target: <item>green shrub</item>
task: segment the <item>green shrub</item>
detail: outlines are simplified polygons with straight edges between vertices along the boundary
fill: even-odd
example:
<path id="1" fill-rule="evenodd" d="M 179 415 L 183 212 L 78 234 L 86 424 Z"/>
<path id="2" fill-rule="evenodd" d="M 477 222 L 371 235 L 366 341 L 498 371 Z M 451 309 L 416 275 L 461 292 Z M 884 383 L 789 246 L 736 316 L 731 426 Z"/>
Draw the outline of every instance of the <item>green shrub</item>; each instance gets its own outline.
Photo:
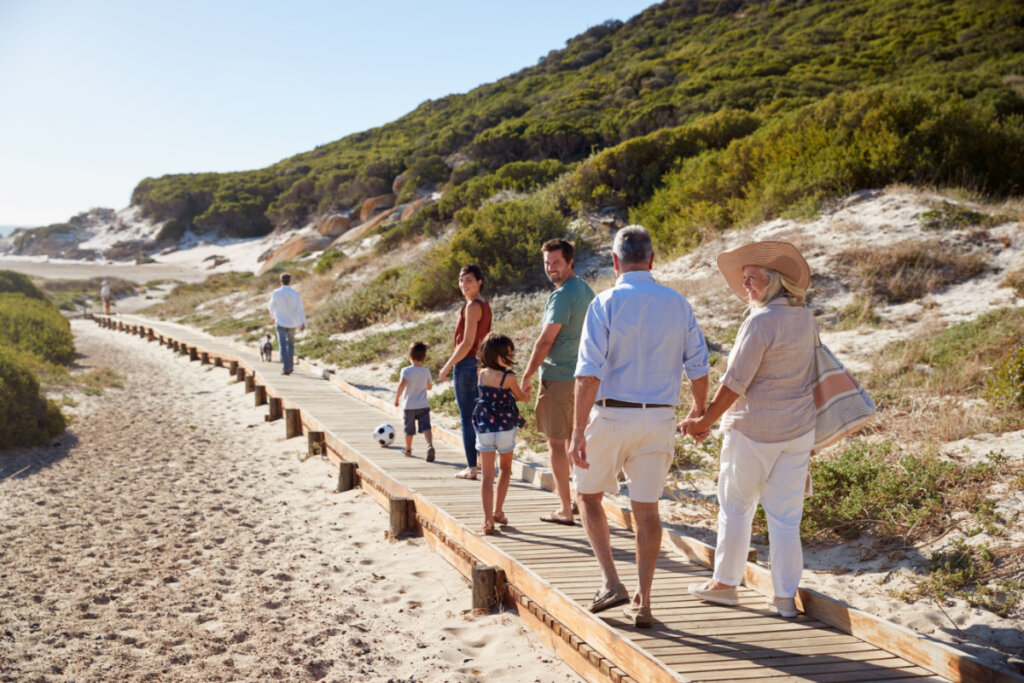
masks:
<path id="1" fill-rule="evenodd" d="M 413 278 L 409 288 L 409 302 L 415 308 L 430 308 L 456 301 L 459 294 L 457 283 L 459 270 L 468 263 L 477 263 L 484 272 L 485 292 L 491 293 L 525 289 L 540 284 L 543 277 L 540 256 L 541 245 L 549 239 L 566 234 L 565 220 L 559 212 L 536 197 L 486 205 L 476 211 L 471 224 L 456 233 L 449 242 L 440 244 L 434 248 L 426 260 L 425 268 Z"/>
<path id="2" fill-rule="evenodd" d="M 0 345 L 0 448 L 4 449 L 42 445 L 63 432 L 67 425 L 57 403 L 48 400 L 41 394 L 39 384 L 23 357 L 11 349 Z"/>
<path id="3" fill-rule="evenodd" d="M 992 403 L 1003 408 L 1024 409 L 1024 346 L 1020 346 L 999 368 L 994 378 L 990 379 L 987 388 L 987 397 Z"/>
<path id="4" fill-rule="evenodd" d="M 346 254 L 339 248 L 333 248 L 324 251 L 313 268 L 313 272 L 317 274 L 323 274 L 329 272 L 336 263 L 346 258 Z"/>
<path id="5" fill-rule="evenodd" d="M 357 288 L 340 300 L 333 301 L 318 315 L 317 326 L 330 333 L 356 330 L 387 319 L 395 312 L 403 308 L 407 301 L 406 293 L 411 277 L 411 271 L 407 268 L 391 268 L 382 272 L 367 286 Z"/>
<path id="6" fill-rule="evenodd" d="M 695 245 L 701 233 L 759 221 L 782 214 L 806 214 L 816 210 L 823 199 L 864 188 L 881 187 L 894 182 L 963 186 L 985 193 L 1008 195 L 1024 190 L 1024 117 L 998 117 L 995 111 L 965 101 L 960 94 L 943 89 L 878 88 L 871 90 L 835 94 L 773 121 L 750 136 L 736 140 L 727 148 L 684 160 L 679 169 L 665 176 L 665 185 L 654 193 L 650 201 L 630 212 L 631 221 L 647 225 L 658 248 L 680 249 Z"/>
<path id="7" fill-rule="evenodd" d="M 0 270 L 0 294 L 11 293 L 20 293 L 30 298 L 39 299 L 46 299 L 44 293 L 26 276 L 20 273 L 8 270 Z"/>
<path id="8" fill-rule="evenodd" d="M 0 294 L 0 340 L 4 344 L 39 356 L 51 362 L 67 364 L 74 360 L 75 354 L 70 325 L 55 306 L 48 301 L 30 298 L 22 294 Z"/>
<path id="9" fill-rule="evenodd" d="M 722 148 L 734 139 L 749 136 L 760 124 L 758 118 L 748 112 L 729 110 L 722 110 L 693 124 L 660 130 L 642 137 L 633 138 L 602 151 L 579 166 L 571 176 L 568 199 L 591 208 L 612 205 L 624 208 L 649 198 L 665 174 L 682 158 L 696 156 L 705 150 Z"/>

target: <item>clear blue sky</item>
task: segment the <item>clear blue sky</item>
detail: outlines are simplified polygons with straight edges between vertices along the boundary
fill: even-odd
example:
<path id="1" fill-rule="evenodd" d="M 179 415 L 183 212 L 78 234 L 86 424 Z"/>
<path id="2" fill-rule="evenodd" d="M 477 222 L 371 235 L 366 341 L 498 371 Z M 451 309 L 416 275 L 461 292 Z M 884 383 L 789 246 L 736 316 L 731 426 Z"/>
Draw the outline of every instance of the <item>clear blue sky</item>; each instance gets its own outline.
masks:
<path id="1" fill-rule="evenodd" d="M 157 2 L 118 0 L 0 0 L 0 225 L 32 226 L 60 222 L 91 207 L 125 208 L 136 183 L 144 177 L 182 172 L 227 171 L 259 168 L 343 136 L 391 121 L 427 100 L 466 91 L 529 66 L 573 36 L 608 19 L 626 20 L 654 2 L 650 0 L 558 0 L 391 2 L 294 0 L 287 2 L 192 0 Z"/>

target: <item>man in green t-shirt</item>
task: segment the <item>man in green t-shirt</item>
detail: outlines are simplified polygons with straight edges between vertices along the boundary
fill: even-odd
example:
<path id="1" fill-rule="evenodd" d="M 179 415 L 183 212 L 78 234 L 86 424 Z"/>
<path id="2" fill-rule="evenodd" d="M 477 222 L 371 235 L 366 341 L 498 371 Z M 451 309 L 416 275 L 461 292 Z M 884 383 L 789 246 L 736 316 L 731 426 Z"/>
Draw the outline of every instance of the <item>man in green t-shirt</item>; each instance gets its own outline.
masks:
<path id="1" fill-rule="evenodd" d="M 569 478 L 571 466 L 567 453 L 568 442 L 572 434 L 574 401 L 575 371 L 582 328 L 590 302 L 595 296 L 589 284 L 574 274 L 574 246 L 570 241 L 560 238 L 547 241 L 542 247 L 545 272 L 556 288 L 549 296 L 542 321 L 542 331 L 535 343 L 525 372 L 522 377 L 522 385 L 529 395 L 532 391 L 532 376 L 539 368 L 541 383 L 536 406 L 537 427 L 547 438 L 550 463 L 561 505 L 559 509 L 541 517 L 542 521 L 570 525 L 574 524 Z"/>

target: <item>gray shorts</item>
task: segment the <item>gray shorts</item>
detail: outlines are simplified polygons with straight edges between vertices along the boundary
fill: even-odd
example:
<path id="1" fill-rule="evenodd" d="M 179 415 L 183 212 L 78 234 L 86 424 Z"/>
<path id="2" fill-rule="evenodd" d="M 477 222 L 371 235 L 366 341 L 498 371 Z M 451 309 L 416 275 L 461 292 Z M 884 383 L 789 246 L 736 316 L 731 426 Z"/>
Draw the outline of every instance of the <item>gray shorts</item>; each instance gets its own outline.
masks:
<path id="1" fill-rule="evenodd" d="M 418 422 L 418 431 L 422 433 L 431 429 L 430 418 L 430 408 L 419 408 L 417 409 L 408 409 L 404 410 L 404 428 L 405 434 L 411 436 L 416 433 L 416 427 Z"/>

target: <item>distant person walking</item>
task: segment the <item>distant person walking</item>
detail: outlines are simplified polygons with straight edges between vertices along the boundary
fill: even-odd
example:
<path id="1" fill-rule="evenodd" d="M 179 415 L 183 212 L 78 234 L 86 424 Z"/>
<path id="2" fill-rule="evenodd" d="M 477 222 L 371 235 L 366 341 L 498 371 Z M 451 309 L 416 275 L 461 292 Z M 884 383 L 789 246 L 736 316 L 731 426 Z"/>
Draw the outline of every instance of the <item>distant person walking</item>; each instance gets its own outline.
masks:
<path id="1" fill-rule="evenodd" d="M 479 472 L 477 464 L 476 434 L 473 425 L 472 416 L 477 400 L 477 356 L 481 342 L 491 330 L 491 308 L 481 295 L 483 287 L 483 272 L 477 264 L 470 264 L 461 268 L 458 284 L 466 302 L 460 310 L 454 337 L 454 350 L 450 358 L 439 372 L 439 381 L 444 381 L 449 373 L 454 371 L 454 390 L 460 417 L 463 442 L 468 466 L 456 474 L 457 478 L 476 480 Z"/>
<path id="2" fill-rule="evenodd" d="M 532 393 L 532 377 L 539 368 L 540 384 L 536 405 L 537 429 L 546 436 L 550 463 L 560 504 L 558 509 L 541 517 L 541 521 L 570 525 L 574 524 L 570 483 L 571 465 L 566 450 L 572 433 L 574 409 L 574 376 L 583 324 L 594 293 L 588 284 L 574 273 L 574 244 L 558 237 L 541 245 L 545 272 L 555 288 L 548 298 L 542 320 L 541 332 L 535 343 L 522 379 L 523 386 L 528 395 Z"/>
<path id="3" fill-rule="evenodd" d="M 708 385 L 709 357 L 706 342 L 688 301 L 679 293 L 655 282 L 650 272 L 654 257 L 650 236 L 643 227 L 633 225 L 619 230 L 613 242 L 613 263 L 617 278 L 615 287 L 598 294 L 587 309 L 576 370 L 575 418 L 570 450 L 574 465 L 582 522 L 605 581 L 588 608 L 594 613 L 630 601 L 623 614 L 634 627 L 652 626 L 651 590 L 662 534 L 658 505 L 673 456 L 675 428 L 674 406 L 679 404 L 683 373 L 689 380 L 692 396 L 690 417 L 704 413 Z M 612 554 L 609 529 L 602 503 L 604 493 L 618 493 L 617 473 L 622 469 L 626 472 L 636 535 L 637 589 L 631 597 L 618 577 Z"/>
<path id="4" fill-rule="evenodd" d="M 690 585 L 690 593 L 702 600 L 727 605 L 738 605 L 737 586 L 742 582 L 753 517 L 759 499 L 766 513 L 769 534 L 771 574 L 774 597 L 768 603 L 783 617 L 797 617 L 795 598 L 803 567 L 800 532 L 809 459 L 815 436 L 815 404 L 812 391 L 815 369 L 816 321 L 804 305 L 811 269 L 793 244 L 769 241 L 751 244 L 717 256 L 718 266 L 731 289 L 742 300 L 749 303 L 748 315 L 739 328 L 723 380 L 705 414 L 685 420 L 679 427 L 699 441 L 706 437 L 712 425 L 722 416 L 723 437 L 718 487 L 719 521 L 714 573 L 707 583 Z"/>
<path id="5" fill-rule="evenodd" d="M 275 323 L 277 330 L 281 358 L 283 365 L 282 374 L 289 375 L 293 372 L 294 342 L 296 328 L 301 331 L 305 330 L 306 319 L 300 294 L 294 289 L 290 287 L 291 277 L 288 273 L 282 273 L 280 277 L 281 286 L 272 293 L 269 302 L 269 312 Z"/>
<path id="6" fill-rule="evenodd" d="M 110 315 L 111 295 L 111 289 L 108 281 L 103 279 L 100 293 L 105 315 Z"/>

